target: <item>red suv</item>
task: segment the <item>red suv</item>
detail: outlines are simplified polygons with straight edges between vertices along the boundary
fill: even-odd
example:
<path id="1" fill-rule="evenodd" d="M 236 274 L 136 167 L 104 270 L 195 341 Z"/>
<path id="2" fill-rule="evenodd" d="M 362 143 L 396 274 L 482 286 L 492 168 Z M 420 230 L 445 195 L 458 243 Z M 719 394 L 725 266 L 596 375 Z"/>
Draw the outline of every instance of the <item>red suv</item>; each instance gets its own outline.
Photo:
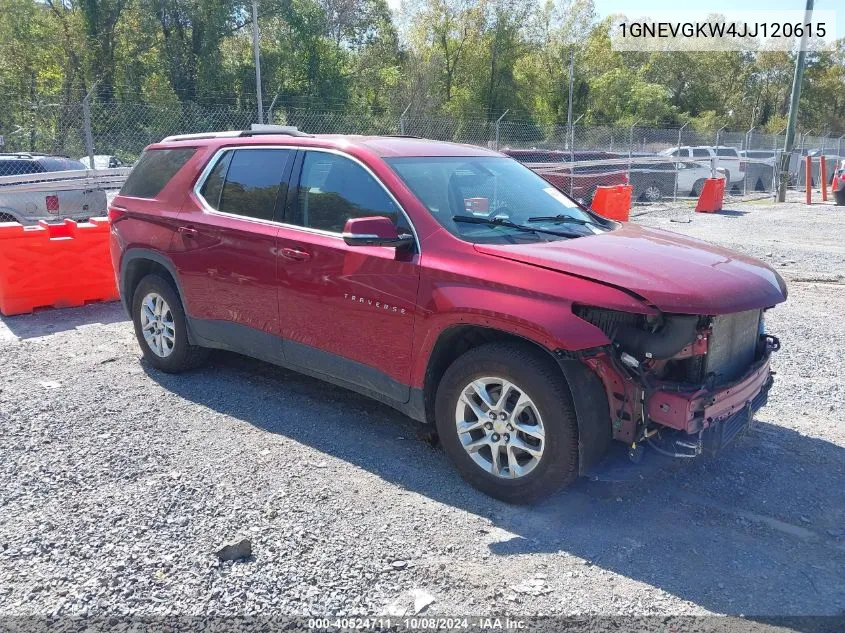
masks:
<path id="1" fill-rule="evenodd" d="M 763 311 L 786 299 L 784 280 L 763 263 L 699 241 L 660 230 L 609 221 L 581 207 L 517 161 L 487 149 L 411 138 L 307 135 L 287 128 L 171 137 L 148 147 L 110 208 L 112 255 L 122 297 L 147 362 L 164 371 L 180 372 L 201 362 L 208 347 L 232 350 L 306 373 L 378 399 L 422 422 L 435 423 L 442 446 L 463 476 L 482 491 L 509 502 L 528 502 L 561 488 L 598 462 L 613 439 L 626 443 L 635 458 L 645 442 L 672 454 L 715 453 L 747 426 L 773 384 L 769 363 L 778 339 L 763 333 Z"/>

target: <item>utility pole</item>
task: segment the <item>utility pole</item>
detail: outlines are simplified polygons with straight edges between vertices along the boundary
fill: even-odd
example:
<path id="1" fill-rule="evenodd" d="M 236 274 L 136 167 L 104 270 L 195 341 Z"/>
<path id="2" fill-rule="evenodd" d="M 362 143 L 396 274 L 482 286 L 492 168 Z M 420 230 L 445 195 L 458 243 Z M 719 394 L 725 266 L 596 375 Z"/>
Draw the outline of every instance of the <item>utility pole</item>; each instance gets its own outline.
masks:
<path id="1" fill-rule="evenodd" d="M 260 60 L 259 29 L 257 20 L 258 14 L 258 9 L 257 0 L 252 0 L 252 20 L 253 42 L 255 65 L 256 85 L 257 101 L 258 121 L 259 125 L 264 123 L 263 105 L 261 79 Z"/>
<path id="2" fill-rule="evenodd" d="M 569 140 L 572 136 L 573 132 L 572 121 L 573 97 L 574 73 L 574 51 L 570 51 L 569 79 L 568 103 L 567 124 L 567 149 L 569 149 Z"/>
<path id="3" fill-rule="evenodd" d="M 673 203 L 677 200 L 678 179 L 679 163 L 676 159 L 675 163 L 675 183 L 673 193 Z M 677 160 L 680 159 L 680 151 L 682 140 L 682 133 L 685 128 L 689 123 L 687 120 L 683 125 L 678 132 L 678 153 Z M 718 156 L 718 148 L 716 153 Z M 711 167 L 711 174 L 713 170 Z"/>
<path id="4" fill-rule="evenodd" d="M 89 160 L 88 167 L 89 171 L 95 169 L 94 152 L 94 147 L 90 107 L 90 100 L 98 83 L 94 82 L 82 101 L 83 125 L 84 124 L 86 152 Z"/>
<path id="5" fill-rule="evenodd" d="M 799 50 L 797 56 L 792 87 L 787 129 L 783 156 L 781 157 L 780 174 L 780 180 L 778 189 L 777 202 L 785 202 L 788 179 L 789 158 L 794 145 L 795 129 L 803 77 L 806 55 L 806 47 L 809 31 L 805 29 L 801 38 Z M 814 0 L 806 0 L 804 23 L 811 23 Z"/>
<path id="6" fill-rule="evenodd" d="M 572 127 L 570 139 L 570 148 L 574 153 L 575 148 L 574 137 L 575 133 L 574 129 L 577 125 L 580 120 L 584 117 L 586 113 L 582 113 L 573 123 L 571 127 Z"/>

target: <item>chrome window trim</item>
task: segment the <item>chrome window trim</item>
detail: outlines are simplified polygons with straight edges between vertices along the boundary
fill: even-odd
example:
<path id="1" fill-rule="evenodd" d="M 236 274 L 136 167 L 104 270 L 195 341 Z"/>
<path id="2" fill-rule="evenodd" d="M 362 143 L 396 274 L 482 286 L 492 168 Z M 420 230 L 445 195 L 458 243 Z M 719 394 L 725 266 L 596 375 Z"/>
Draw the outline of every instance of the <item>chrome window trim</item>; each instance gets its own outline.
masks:
<path id="1" fill-rule="evenodd" d="M 314 228 L 271 220 L 267 220 L 220 211 L 212 207 L 200 192 L 211 172 L 226 152 L 241 149 L 279 149 L 308 152 L 320 152 L 337 155 L 352 161 L 364 169 L 385 192 L 396 206 L 407 222 L 415 241 L 417 255 L 421 254 L 420 241 L 415 227 L 409 215 L 393 194 L 369 167 L 359 159 L 344 152 L 333 148 L 324 148 L 296 145 L 275 144 L 271 145 L 240 144 L 224 146 L 218 149 L 200 174 L 193 188 L 193 193 L 200 202 L 204 213 L 243 220 L 260 224 L 280 227 L 335 238 L 343 242 L 343 233 Z"/>

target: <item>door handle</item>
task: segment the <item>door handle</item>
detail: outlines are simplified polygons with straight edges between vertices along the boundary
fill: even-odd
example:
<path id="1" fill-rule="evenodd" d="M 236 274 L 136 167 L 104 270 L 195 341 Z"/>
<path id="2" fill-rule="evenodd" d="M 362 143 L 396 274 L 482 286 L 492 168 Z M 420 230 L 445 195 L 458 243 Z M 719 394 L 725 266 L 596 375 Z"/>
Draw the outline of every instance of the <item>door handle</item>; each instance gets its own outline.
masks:
<path id="1" fill-rule="evenodd" d="M 291 260 L 296 261 L 305 261 L 309 260 L 311 256 L 308 252 L 288 247 L 284 247 L 278 252 L 284 257 Z"/>
<path id="2" fill-rule="evenodd" d="M 198 233 L 196 229 L 189 227 L 181 226 L 176 230 L 186 238 L 192 239 L 197 237 Z"/>

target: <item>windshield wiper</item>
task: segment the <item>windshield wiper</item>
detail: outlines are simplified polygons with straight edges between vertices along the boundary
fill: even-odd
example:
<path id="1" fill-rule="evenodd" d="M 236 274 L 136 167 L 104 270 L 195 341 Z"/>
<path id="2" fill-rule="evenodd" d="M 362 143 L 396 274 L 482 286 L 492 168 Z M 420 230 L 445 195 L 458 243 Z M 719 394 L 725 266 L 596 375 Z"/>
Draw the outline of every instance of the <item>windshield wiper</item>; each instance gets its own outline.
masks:
<path id="1" fill-rule="evenodd" d="M 525 232 L 542 233 L 554 235 L 561 237 L 577 238 L 585 236 L 581 233 L 571 232 L 567 232 L 522 225 L 510 221 L 504 218 L 498 217 L 489 218 L 485 217 L 467 216 L 456 215 L 451 218 L 456 222 L 497 226 L 502 226 Z"/>
<path id="2" fill-rule="evenodd" d="M 595 224 L 594 222 L 588 220 L 584 220 L 567 215 L 561 214 L 554 216 L 539 216 L 529 217 L 527 221 L 530 223 L 533 222 L 540 222 L 545 221 L 563 223 L 570 223 L 582 225 Z"/>

